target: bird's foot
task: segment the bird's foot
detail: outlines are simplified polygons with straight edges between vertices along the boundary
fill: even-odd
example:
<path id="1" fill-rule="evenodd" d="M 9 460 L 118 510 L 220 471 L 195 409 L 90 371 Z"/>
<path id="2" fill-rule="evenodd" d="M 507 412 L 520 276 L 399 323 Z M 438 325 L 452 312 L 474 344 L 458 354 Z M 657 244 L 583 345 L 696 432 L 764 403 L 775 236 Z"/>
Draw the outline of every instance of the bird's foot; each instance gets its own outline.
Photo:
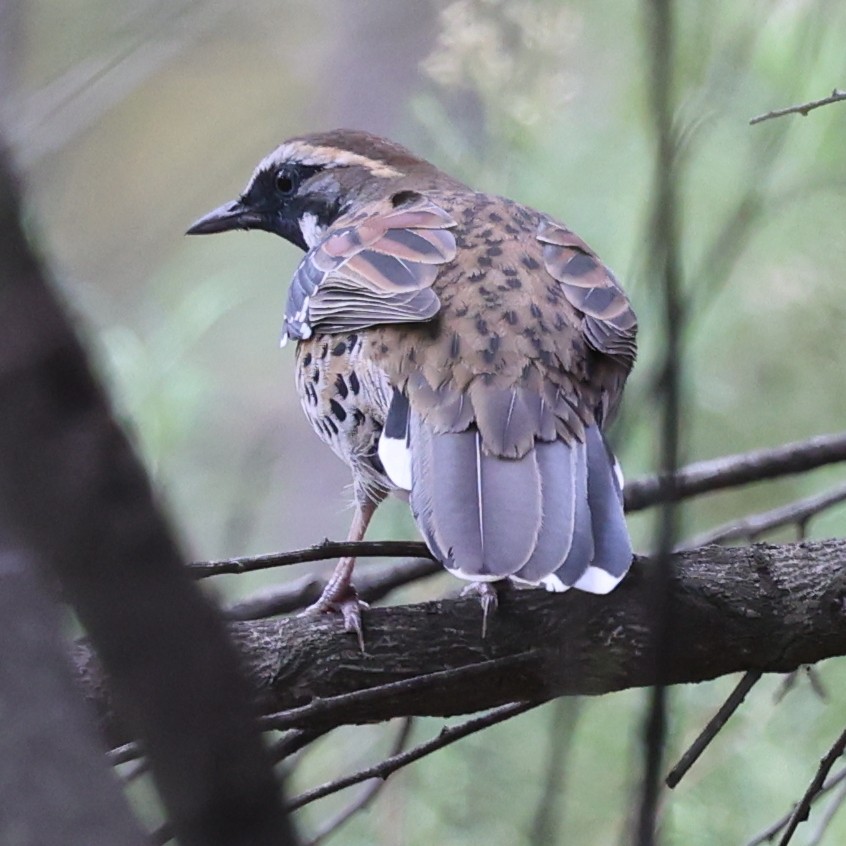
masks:
<path id="1" fill-rule="evenodd" d="M 356 589 L 350 584 L 343 586 L 343 590 L 337 590 L 338 586 L 330 583 L 317 601 L 297 616 L 304 617 L 327 613 L 339 614 L 343 617 L 345 631 L 355 633 L 361 651 L 365 652 L 361 615 L 361 610 L 369 608 L 368 604 L 359 598 Z"/>
<path id="2" fill-rule="evenodd" d="M 496 582 L 478 581 L 480 582 L 472 582 L 461 590 L 460 597 L 466 597 L 475 596 L 480 602 L 482 609 L 482 639 L 486 638 L 488 618 L 490 614 L 498 608 L 498 596 Z"/>

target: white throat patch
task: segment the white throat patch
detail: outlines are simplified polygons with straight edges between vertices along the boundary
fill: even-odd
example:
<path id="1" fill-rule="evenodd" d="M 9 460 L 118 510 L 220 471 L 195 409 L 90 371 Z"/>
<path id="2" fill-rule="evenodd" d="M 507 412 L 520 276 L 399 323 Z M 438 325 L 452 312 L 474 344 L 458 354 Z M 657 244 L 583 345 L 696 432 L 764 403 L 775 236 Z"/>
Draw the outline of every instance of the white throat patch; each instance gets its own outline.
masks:
<path id="1" fill-rule="evenodd" d="M 306 212 L 300 217 L 299 222 L 300 229 L 304 240 L 309 249 L 312 249 L 322 238 L 326 228 L 318 223 L 318 218 L 314 213 Z"/>

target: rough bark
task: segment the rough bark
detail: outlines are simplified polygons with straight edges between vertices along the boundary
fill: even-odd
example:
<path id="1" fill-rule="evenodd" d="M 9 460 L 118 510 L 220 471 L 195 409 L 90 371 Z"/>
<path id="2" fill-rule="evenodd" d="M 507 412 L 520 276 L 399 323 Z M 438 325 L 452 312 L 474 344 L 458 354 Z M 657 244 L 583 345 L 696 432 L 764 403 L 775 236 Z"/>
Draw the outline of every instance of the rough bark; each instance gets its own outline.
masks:
<path id="1" fill-rule="evenodd" d="M 781 673 L 846 652 L 846 539 L 825 542 L 731 548 L 709 546 L 675 555 L 671 592 L 671 630 L 662 677 L 656 675 L 649 614 L 654 562 L 640 558 L 619 588 L 606 597 L 576 592 L 550 594 L 537 590 L 506 590 L 483 641 L 479 603 L 471 599 L 450 599 L 409 606 L 372 609 L 364 614 L 366 651 L 363 655 L 338 619 L 293 618 L 229 624 L 264 714 L 300 707 L 301 711 L 284 716 L 278 724 L 318 727 L 383 720 L 404 715 L 456 715 L 521 700 L 544 700 L 563 695 L 596 695 L 631 687 L 698 682 L 753 668 Z M 97 705 L 113 741 L 124 736 L 114 722 L 96 662 L 84 647 L 78 648 L 77 667 L 88 697 Z M 395 682 L 406 682 L 388 690 L 334 702 L 324 700 Z M 429 685 L 410 679 L 441 672 Z"/>

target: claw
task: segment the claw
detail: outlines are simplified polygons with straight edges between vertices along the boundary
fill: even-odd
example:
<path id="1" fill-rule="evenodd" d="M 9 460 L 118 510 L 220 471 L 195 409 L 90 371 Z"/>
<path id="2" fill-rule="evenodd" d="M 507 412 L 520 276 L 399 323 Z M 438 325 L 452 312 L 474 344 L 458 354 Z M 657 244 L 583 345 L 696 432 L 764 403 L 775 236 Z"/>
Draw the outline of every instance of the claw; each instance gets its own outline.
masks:
<path id="1" fill-rule="evenodd" d="M 498 605 L 498 595 L 495 583 L 487 582 L 473 582 L 461 590 L 461 597 L 474 596 L 479 600 L 482 608 L 482 639 L 486 639 L 488 619 L 489 615 L 497 609 Z"/>
<path id="2" fill-rule="evenodd" d="M 343 618 L 345 631 L 355 633 L 361 652 L 365 652 L 361 615 L 361 610 L 369 608 L 369 604 L 359 599 L 354 587 L 350 584 L 344 593 L 339 596 L 335 595 L 337 591 L 327 588 L 318 600 L 298 615 L 299 617 L 314 616 L 319 614 L 330 613 L 340 614 Z"/>

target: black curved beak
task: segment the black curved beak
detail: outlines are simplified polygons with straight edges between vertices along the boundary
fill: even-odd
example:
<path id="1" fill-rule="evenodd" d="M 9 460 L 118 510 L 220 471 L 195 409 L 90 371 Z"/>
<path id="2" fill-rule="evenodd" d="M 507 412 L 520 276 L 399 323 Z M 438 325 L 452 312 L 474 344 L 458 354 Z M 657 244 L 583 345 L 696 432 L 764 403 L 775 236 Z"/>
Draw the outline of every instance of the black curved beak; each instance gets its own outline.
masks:
<path id="1" fill-rule="evenodd" d="M 223 205 L 202 217 L 192 224 L 185 233 L 189 235 L 204 234 L 211 234 L 239 229 L 248 229 L 260 227 L 262 223 L 262 215 L 239 199 Z"/>

